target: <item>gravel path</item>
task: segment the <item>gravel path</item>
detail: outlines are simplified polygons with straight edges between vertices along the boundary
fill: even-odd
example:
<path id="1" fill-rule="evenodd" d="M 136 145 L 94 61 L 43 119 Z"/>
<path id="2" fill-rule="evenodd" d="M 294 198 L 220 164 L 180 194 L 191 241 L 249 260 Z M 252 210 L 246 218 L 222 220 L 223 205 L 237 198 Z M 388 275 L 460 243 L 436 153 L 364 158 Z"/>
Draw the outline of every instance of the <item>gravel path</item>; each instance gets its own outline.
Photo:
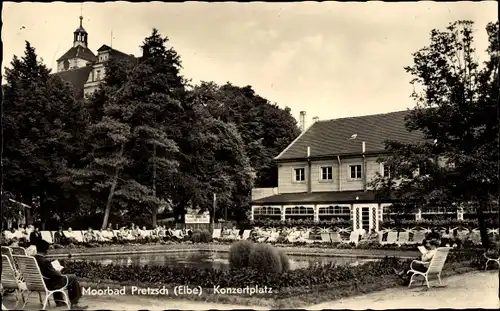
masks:
<path id="1" fill-rule="evenodd" d="M 489 308 L 500 309 L 498 293 L 499 280 L 498 279 L 498 271 L 476 272 L 458 275 L 443 279 L 443 287 L 434 287 L 430 288 L 418 286 L 410 288 L 402 287 L 389 289 L 361 296 L 348 298 L 335 301 L 318 304 L 305 308 L 310 310 L 333 309 L 353 309 L 357 310 L 364 309 L 384 310 L 385 309 L 400 309 L 419 308 L 428 309 L 449 308 L 453 309 L 476 308 Z"/>

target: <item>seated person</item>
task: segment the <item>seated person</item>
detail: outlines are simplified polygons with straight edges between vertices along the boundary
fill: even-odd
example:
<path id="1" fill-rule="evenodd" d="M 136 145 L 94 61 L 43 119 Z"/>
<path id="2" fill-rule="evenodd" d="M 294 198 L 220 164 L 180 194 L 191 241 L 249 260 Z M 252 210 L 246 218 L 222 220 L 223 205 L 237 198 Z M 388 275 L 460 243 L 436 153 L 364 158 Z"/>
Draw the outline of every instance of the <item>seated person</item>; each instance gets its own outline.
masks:
<path id="1" fill-rule="evenodd" d="M 25 229 L 21 227 L 20 227 L 16 230 L 15 230 L 14 234 L 14 238 L 17 238 L 15 239 L 20 240 L 24 238 L 25 239 L 27 239 L 27 237 L 25 233 Z"/>
<path id="2" fill-rule="evenodd" d="M 40 269 L 41 274 L 45 277 L 44 282 L 49 290 L 54 290 L 63 287 L 68 282 L 67 288 L 68 290 L 68 294 L 72 309 L 85 309 L 87 306 L 77 305 L 82 295 L 80 284 L 79 284 L 75 275 L 63 275 L 53 267 L 50 260 L 46 258 L 47 251 L 49 248 L 49 243 L 43 240 L 36 246 L 37 250 L 37 255 L 34 256 Z M 53 296 L 57 306 L 65 306 L 62 293 L 53 293 Z"/>
<path id="3" fill-rule="evenodd" d="M 35 245 L 40 241 L 42 240 L 42 237 L 38 227 L 35 227 L 33 231 L 31 231 L 29 239 L 29 244 L 31 245 Z"/>
<path id="4" fill-rule="evenodd" d="M 138 227 L 133 226 L 133 227 L 130 231 L 130 233 L 134 240 L 140 238 L 140 228 Z"/>
<path id="5" fill-rule="evenodd" d="M 62 228 L 60 226 L 58 230 L 54 234 L 54 244 L 65 245 L 69 243 L 67 238 L 63 232 Z"/>
<path id="6" fill-rule="evenodd" d="M 103 230 L 101 229 L 98 231 L 94 231 L 94 235 L 95 239 L 96 242 L 100 242 L 107 241 L 107 239 L 105 239 L 103 235 L 102 236 Z"/>
<path id="7" fill-rule="evenodd" d="M 94 242 L 97 240 L 95 235 L 91 227 L 90 226 L 86 232 L 85 231 L 84 238 L 83 236 L 85 242 L 89 243 Z"/>
<path id="8" fill-rule="evenodd" d="M 73 232 L 71 227 L 69 227 L 67 231 L 67 237 L 68 243 L 76 243 L 78 242 L 74 236 L 73 237 Z"/>
<path id="9" fill-rule="evenodd" d="M 29 256 L 35 256 L 37 253 L 36 244 L 32 245 L 31 245 L 27 248 L 26 249 L 26 255 Z M 41 242 L 36 242 L 39 243 Z"/>
<path id="10" fill-rule="evenodd" d="M 452 241 L 452 235 L 450 233 L 449 229 L 445 229 L 447 230 L 442 234 L 441 238 L 442 244 L 447 245 L 445 246 L 450 246 Z"/>
<path id="11" fill-rule="evenodd" d="M 15 234 L 15 229 L 13 228 L 10 230 L 6 230 L 4 231 L 4 235 L 5 241 L 7 244 L 12 241 L 15 237 L 14 232 Z"/>
<path id="12" fill-rule="evenodd" d="M 379 240 L 379 234 L 374 230 L 376 229 L 371 229 L 370 232 L 366 232 L 362 237 L 360 241 L 360 243 L 369 243 L 378 242 Z"/>
<path id="13" fill-rule="evenodd" d="M 441 242 L 441 234 L 436 230 L 438 229 L 433 228 L 425 237 L 423 244 L 425 245 L 426 243 L 424 242 L 434 239 L 440 242 Z"/>
<path id="14" fill-rule="evenodd" d="M 427 251 L 421 257 L 421 261 L 424 263 L 412 263 L 413 270 L 425 273 L 427 270 L 429 264 L 433 257 L 436 253 L 438 247 L 439 247 L 440 243 L 437 239 L 433 239 L 429 241 L 428 240 L 426 245 Z M 411 276 L 407 273 L 410 267 L 408 269 L 400 271 L 394 270 L 397 275 L 402 278 L 405 283 L 408 284 L 410 280 Z"/>
<path id="15" fill-rule="evenodd" d="M 150 237 L 150 232 L 147 231 L 146 226 L 142 226 L 144 227 L 139 231 L 141 238 L 146 238 Z"/>

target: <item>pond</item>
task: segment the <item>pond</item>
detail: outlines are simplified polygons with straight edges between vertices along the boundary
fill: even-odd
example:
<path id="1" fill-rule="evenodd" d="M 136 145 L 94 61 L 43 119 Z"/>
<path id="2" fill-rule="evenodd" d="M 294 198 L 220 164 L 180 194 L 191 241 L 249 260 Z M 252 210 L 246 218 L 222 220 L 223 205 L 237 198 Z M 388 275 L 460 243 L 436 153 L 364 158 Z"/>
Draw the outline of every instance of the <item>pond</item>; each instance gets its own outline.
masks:
<path id="1" fill-rule="evenodd" d="M 96 262 L 106 265 L 111 264 L 124 265 L 122 266 L 137 265 L 141 266 L 150 265 L 155 265 L 184 266 L 200 268 L 229 269 L 229 260 L 228 262 L 229 253 L 225 252 L 209 251 L 182 251 L 184 252 L 166 253 L 130 254 L 125 255 L 121 254 L 117 255 L 112 254 L 108 255 L 97 255 L 81 257 L 73 257 L 72 260 L 80 260 Z M 368 258 L 333 256 L 303 256 L 289 255 L 291 269 L 306 268 L 318 263 L 323 264 L 329 264 L 334 263 L 338 265 L 357 265 L 365 263 L 369 261 L 374 261 L 379 259 Z"/>

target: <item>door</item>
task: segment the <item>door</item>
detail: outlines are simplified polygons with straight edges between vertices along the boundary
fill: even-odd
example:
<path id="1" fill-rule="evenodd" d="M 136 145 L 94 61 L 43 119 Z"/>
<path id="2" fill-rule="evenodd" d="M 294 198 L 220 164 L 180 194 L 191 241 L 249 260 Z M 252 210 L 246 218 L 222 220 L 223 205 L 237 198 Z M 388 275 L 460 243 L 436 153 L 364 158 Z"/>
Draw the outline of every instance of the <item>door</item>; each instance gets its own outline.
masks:
<path id="1" fill-rule="evenodd" d="M 353 220 L 353 230 L 359 230 L 363 229 L 368 232 L 372 229 L 379 230 L 379 220 L 378 214 L 379 212 L 377 204 L 360 204 L 358 205 L 354 205 L 353 210 L 354 215 Z"/>

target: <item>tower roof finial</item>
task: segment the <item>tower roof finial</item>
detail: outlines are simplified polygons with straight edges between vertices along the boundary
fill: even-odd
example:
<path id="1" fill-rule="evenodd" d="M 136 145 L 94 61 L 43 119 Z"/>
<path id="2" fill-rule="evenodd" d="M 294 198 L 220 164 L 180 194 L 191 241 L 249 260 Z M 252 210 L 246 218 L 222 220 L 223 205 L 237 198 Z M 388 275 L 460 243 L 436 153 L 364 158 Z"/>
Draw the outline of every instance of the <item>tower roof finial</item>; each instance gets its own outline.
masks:
<path id="1" fill-rule="evenodd" d="M 83 28 L 82 23 L 83 20 L 83 16 L 81 14 L 79 18 L 80 18 L 80 27 Z"/>

